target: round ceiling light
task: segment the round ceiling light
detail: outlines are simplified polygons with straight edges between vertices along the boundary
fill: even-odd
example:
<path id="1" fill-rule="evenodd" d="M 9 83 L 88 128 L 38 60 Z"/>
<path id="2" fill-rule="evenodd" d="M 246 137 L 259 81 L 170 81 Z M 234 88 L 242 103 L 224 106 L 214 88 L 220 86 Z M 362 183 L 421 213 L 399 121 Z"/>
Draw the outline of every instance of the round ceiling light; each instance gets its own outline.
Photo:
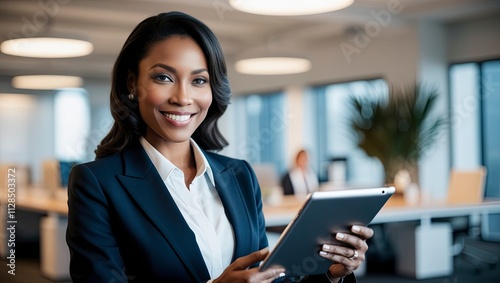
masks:
<path id="1" fill-rule="evenodd" d="M 332 0 L 328 1 L 322 0 L 253 0 L 230 0 L 229 2 L 232 7 L 238 10 L 249 13 L 265 15 L 284 16 L 289 16 L 306 15 L 330 12 L 345 8 L 351 5 L 355 0 Z"/>
<path id="2" fill-rule="evenodd" d="M 73 76 L 46 75 L 28 75 L 26 76 L 17 76 L 13 78 L 11 82 L 13 87 L 20 89 L 46 90 L 56 89 L 63 88 L 75 88 L 83 86 L 83 80 L 81 77 Z"/>
<path id="3" fill-rule="evenodd" d="M 93 49 L 92 43 L 85 41 L 76 39 L 43 37 L 37 37 L 35 38 L 21 38 L 8 40 L 1 43 L 0 48 L 1 52 L 11 55 L 17 56 L 37 58 L 61 58 L 80 57 L 92 53 Z"/>
<path id="4" fill-rule="evenodd" d="M 259 58 L 242 59 L 236 62 L 235 67 L 237 71 L 244 74 L 261 75 L 281 75 L 301 73 L 309 71 L 311 68 L 311 62 L 308 60 L 303 58 L 285 57 L 263 57 Z"/>

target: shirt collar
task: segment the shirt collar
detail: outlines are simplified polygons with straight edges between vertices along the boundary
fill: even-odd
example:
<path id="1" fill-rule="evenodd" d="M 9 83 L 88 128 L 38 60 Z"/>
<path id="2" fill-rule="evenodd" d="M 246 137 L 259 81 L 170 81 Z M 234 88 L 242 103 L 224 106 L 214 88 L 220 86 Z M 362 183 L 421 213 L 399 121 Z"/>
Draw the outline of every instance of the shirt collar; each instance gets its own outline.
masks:
<path id="1" fill-rule="evenodd" d="M 159 173 L 159 174 L 164 182 L 175 169 L 180 170 L 171 162 L 165 157 L 143 137 L 141 137 L 140 142 L 146 152 L 146 153 Z M 190 139 L 190 143 L 193 150 L 197 171 L 196 178 L 206 173 L 208 176 L 213 186 L 215 186 L 215 184 L 212 170 L 205 156 L 200 148 L 193 139 Z"/>

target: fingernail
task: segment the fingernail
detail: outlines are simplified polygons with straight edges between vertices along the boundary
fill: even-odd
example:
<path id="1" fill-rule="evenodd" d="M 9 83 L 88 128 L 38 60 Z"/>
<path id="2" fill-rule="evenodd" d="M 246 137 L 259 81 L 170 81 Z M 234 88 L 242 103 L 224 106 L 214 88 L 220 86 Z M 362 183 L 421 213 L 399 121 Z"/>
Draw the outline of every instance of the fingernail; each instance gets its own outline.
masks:
<path id="1" fill-rule="evenodd" d="M 326 244 L 324 244 L 322 248 L 323 248 L 323 250 L 331 251 L 329 250 L 331 250 L 331 246 L 330 246 Z"/>
<path id="2" fill-rule="evenodd" d="M 269 249 L 267 246 L 266 248 L 264 248 L 259 251 L 261 254 L 265 254 L 268 253 Z"/>
<path id="3" fill-rule="evenodd" d="M 355 232 L 360 232 L 361 230 L 362 229 L 358 226 L 352 226 L 352 231 Z"/>
<path id="4" fill-rule="evenodd" d="M 322 256 L 324 256 L 328 254 L 324 251 L 320 251 L 319 254 Z"/>
<path id="5" fill-rule="evenodd" d="M 343 239 L 344 239 L 345 235 L 342 233 L 337 233 L 336 236 L 336 238 L 340 240 Z"/>
<path id="6" fill-rule="evenodd" d="M 286 277 L 284 276 L 286 275 L 285 272 L 280 272 L 278 276 L 278 278 Z"/>

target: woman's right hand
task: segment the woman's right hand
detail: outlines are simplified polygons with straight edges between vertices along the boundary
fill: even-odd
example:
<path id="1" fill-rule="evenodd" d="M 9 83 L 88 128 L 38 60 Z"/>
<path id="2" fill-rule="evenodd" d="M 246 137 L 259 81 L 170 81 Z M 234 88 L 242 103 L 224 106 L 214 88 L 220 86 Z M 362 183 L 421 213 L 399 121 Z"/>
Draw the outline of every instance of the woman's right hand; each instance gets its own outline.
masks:
<path id="1" fill-rule="evenodd" d="M 270 283 L 284 274 L 285 269 L 281 268 L 270 268 L 264 271 L 260 271 L 259 268 L 248 268 L 252 265 L 261 261 L 266 257 L 269 252 L 269 248 L 264 248 L 264 249 L 254 252 L 246 256 L 241 257 L 237 259 L 230 265 L 229 265 L 219 277 L 212 282 L 215 283 L 222 283 L 226 282 L 230 283 L 249 282 L 255 282 Z"/>

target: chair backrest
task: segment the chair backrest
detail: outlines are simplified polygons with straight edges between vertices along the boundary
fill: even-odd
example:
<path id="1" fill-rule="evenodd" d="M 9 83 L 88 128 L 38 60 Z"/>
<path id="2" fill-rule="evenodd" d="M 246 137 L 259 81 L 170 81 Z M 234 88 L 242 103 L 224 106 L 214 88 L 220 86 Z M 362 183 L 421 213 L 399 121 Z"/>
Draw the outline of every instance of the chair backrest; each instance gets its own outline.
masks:
<path id="1" fill-rule="evenodd" d="M 279 178 L 275 165 L 270 163 L 262 163 L 258 164 L 252 164 L 252 167 L 255 173 L 259 183 L 260 187 L 265 190 L 270 189 L 279 185 Z"/>
<path id="2" fill-rule="evenodd" d="M 484 197 L 485 181 L 487 173 L 487 169 L 484 166 L 474 170 L 462 170 L 452 169 L 449 182 L 448 191 L 448 202 L 453 203 L 475 203 L 482 202 Z"/>

